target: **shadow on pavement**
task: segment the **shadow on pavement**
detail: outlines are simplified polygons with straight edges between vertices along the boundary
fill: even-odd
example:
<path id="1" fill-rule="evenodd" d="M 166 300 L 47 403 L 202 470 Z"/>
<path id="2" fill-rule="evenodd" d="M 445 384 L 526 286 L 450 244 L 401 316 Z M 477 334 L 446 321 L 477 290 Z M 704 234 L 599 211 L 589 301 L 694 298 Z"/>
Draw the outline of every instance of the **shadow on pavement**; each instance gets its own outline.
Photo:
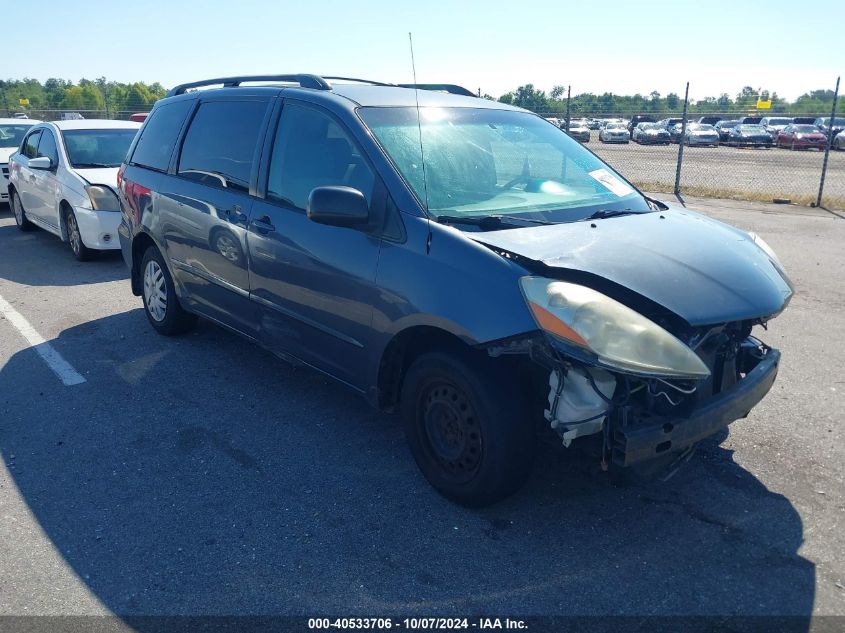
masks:
<path id="1" fill-rule="evenodd" d="M 138 309 L 64 331 L 52 344 L 89 379 L 87 384 L 64 389 L 44 370 L 42 392 L 23 389 L 28 374 L 39 371 L 34 350 L 21 351 L 0 372 L 4 412 L 0 421 L 0 452 L 22 497 L 59 552 L 100 601 L 117 615 L 225 615 L 322 614 L 363 615 L 483 615 L 794 616 L 790 630 L 807 630 L 814 600 L 815 566 L 797 554 L 803 539 L 801 518 L 786 498 L 770 491 L 715 441 L 708 442 L 682 471 L 667 483 L 621 484 L 598 472 L 587 457 L 547 445 L 528 487 L 504 503 L 479 511 L 464 510 L 438 497 L 417 472 L 395 419 L 372 410 L 358 397 L 310 370 L 293 368 L 228 333 L 202 322 L 195 333 L 173 340 L 155 336 Z"/>
<path id="2" fill-rule="evenodd" d="M 119 250 L 99 252 L 91 261 L 79 262 L 75 259 L 69 245 L 61 241 L 58 237 L 40 229 L 21 233 L 13 223 L 0 226 L 0 240 L 3 246 L 0 250 L 0 279 L 5 279 L 19 284 L 33 286 L 70 286 L 111 281 L 128 278 L 128 273 Z"/>

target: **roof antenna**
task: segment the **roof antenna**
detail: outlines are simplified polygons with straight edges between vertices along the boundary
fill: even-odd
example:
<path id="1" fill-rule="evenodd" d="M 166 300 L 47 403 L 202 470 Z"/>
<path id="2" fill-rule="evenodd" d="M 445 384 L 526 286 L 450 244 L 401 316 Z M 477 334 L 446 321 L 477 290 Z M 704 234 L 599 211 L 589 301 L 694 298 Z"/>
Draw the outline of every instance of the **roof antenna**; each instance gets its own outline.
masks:
<path id="1" fill-rule="evenodd" d="M 431 241 L 432 237 L 430 225 L 429 204 L 425 163 L 421 125 L 421 118 L 418 94 L 419 94 L 415 68 L 415 63 L 413 47 L 412 33 L 409 31 L 409 41 L 415 97 L 417 116 L 420 151 L 422 170 L 424 194 L 424 207 L 429 229 L 426 244 L 426 253 L 430 254 Z"/>

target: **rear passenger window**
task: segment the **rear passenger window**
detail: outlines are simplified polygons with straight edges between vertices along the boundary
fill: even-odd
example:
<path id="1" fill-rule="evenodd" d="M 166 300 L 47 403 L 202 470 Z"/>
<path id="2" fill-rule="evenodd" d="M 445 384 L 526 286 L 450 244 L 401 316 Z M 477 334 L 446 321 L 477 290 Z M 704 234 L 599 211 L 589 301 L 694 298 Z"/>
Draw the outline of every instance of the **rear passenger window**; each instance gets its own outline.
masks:
<path id="1" fill-rule="evenodd" d="M 143 129 L 137 143 L 130 162 L 134 165 L 138 165 L 161 171 L 167 170 L 172 152 L 182 125 L 194 102 L 189 100 L 185 100 L 159 106 L 151 115 Z"/>
<path id="2" fill-rule="evenodd" d="M 22 154 L 28 158 L 37 158 L 37 148 L 39 139 L 41 134 L 41 130 L 36 130 L 27 137 L 24 143 Z"/>
<path id="3" fill-rule="evenodd" d="M 305 210 L 310 192 L 316 187 L 342 185 L 360 190 L 370 202 L 374 185 L 374 176 L 352 140 L 340 126 L 327 115 L 313 109 L 289 103 L 284 107 L 274 143 L 270 165 L 267 196 Z"/>
<path id="4" fill-rule="evenodd" d="M 268 101 L 210 101 L 201 104 L 190 125 L 183 144 L 178 169 L 178 175 L 213 186 L 244 191 L 248 191 L 253 160 L 263 121 L 268 105 Z"/>

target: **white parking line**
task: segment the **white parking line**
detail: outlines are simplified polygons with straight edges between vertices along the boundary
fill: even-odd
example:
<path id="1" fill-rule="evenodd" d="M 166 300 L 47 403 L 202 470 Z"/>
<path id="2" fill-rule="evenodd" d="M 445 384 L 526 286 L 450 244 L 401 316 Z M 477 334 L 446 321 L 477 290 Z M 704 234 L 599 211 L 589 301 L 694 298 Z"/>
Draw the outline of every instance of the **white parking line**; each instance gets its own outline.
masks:
<path id="1" fill-rule="evenodd" d="M 27 320 L 8 303 L 4 298 L 0 295 L 0 314 L 10 322 L 43 359 L 51 370 L 55 373 L 65 386 L 70 386 L 87 382 L 85 378 L 80 374 L 42 337 Z"/>

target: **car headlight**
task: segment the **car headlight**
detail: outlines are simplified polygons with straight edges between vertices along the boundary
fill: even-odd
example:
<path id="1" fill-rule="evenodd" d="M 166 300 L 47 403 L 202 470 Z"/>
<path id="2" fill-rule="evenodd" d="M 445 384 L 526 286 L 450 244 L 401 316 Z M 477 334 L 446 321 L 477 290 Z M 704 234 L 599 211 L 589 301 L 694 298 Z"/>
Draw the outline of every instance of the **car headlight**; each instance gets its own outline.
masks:
<path id="1" fill-rule="evenodd" d="M 569 345 L 592 353 L 600 364 L 623 371 L 639 374 L 694 379 L 703 379 L 710 375 L 709 369 L 693 351 L 670 333 L 642 315 L 622 304 L 588 287 L 551 279 L 530 276 L 520 278 L 520 284 L 527 303 L 539 327 L 546 332 Z"/>
<path id="2" fill-rule="evenodd" d="M 120 211 L 120 204 L 116 194 L 110 187 L 103 185 L 88 185 L 85 188 L 91 202 L 93 209 L 99 211 Z"/>

